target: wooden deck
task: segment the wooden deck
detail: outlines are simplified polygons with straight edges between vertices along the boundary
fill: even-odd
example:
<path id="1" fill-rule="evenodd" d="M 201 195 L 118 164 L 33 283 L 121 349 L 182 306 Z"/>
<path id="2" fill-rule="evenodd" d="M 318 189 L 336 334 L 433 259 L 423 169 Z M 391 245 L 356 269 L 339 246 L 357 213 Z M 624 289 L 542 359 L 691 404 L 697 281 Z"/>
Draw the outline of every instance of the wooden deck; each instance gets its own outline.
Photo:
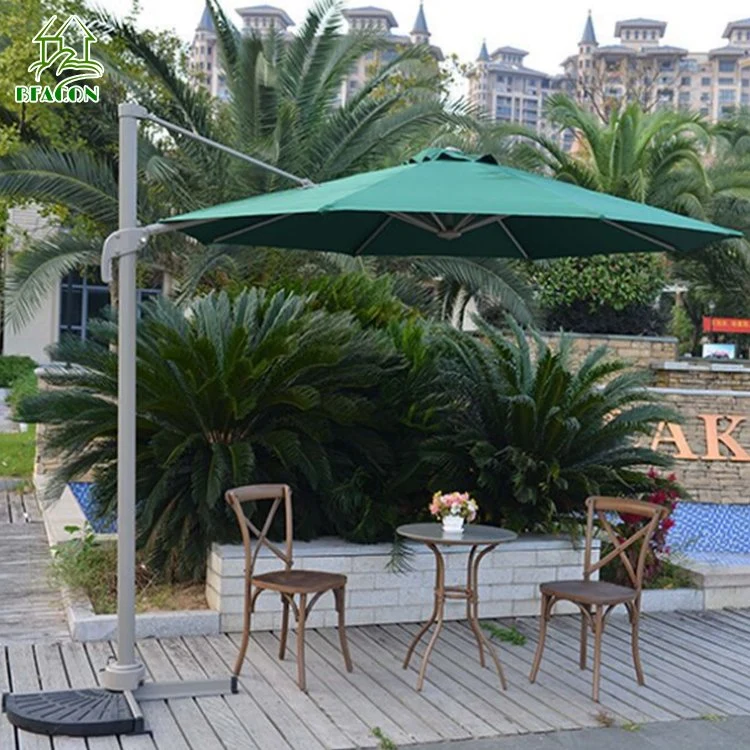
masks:
<path id="1" fill-rule="evenodd" d="M 554 618 L 538 683 L 530 686 L 527 677 L 535 644 L 536 620 L 518 620 L 516 626 L 529 637 L 525 646 L 502 645 L 501 654 L 509 682 L 507 694 L 500 691 L 495 670 L 479 668 L 474 640 L 464 624 L 449 624 L 435 650 L 423 693 L 415 692 L 416 669 L 401 670 L 401 660 L 416 625 L 350 627 L 349 633 L 355 672 L 345 673 L 335 630 L 323 629 L 307 633 L 308 695 L 298 692 L 293 657 L 281 662 L 276 658 L 277 636 L 268 632 L 254 634 L 240 695 L 143 703 L 150 733 L 141 736 L 54 740 L 15 731 L 3 716 L 0 720 L 0 749 L 19 750 L 341 750 L 378 745 L 371 733 L 376 726 L 399 747 L 425 742 L 466 739 L 597 726 L 607 722 L 639 724 L 685 718 L 750 714 L 750 611 L 725 611 L 718 613 L 651 615 L 643 617 L 642 650 L 648 685 L 640 689 L 634 681 L 625 619 L 612 619 L 605 635 L 601 705 L 590 701 L 590 673 L 577 670 L 577 620 L 567 616 Z M 113 654 L 111 643 L 67 643 L 43 645 L 11 644 L 0 649 L 0 687 L 17 691 L 96 685 L 96 674 Z M 153 679 L 186 679 L 226 675 L 235 656 L 238 638 L 227 636 L 139 641 L 139 653 Z"/>
<path id="2" fill-rule="evenodd" d="M 0 643 L 29 642 L 36 643 L 67 638 L 68 630 L 64 615 L 59 588 L 53 585 L 49 578 L 50 551 L 35 493 L 0 488 Z M 6 747 L 0 743 L 0 749 Z"/>

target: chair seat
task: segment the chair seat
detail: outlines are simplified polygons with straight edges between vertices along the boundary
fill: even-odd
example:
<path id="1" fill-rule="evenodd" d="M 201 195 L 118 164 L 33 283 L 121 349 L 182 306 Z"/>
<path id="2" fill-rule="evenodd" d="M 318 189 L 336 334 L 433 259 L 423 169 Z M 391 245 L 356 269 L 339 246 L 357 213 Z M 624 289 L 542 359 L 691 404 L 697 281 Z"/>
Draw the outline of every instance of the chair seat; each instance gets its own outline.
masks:
<path id="1" fill-rule="evenodd" d="M 279 570 L 252 577 L 252 585 L 258 588 L 280 591 L 286 593 L 316 593 L 346 586 L 347 579 L 346 575 L 310 570 Z"/>
<path id="2" fill-rule="evenodd" d="M 540 585 L 541 592 L 559 599 L 595 605 L 604 605 L 621 603 L 635 599 L 638 592 L 634 589 L 605 581 L 563 580 L 544 583 Z"/>

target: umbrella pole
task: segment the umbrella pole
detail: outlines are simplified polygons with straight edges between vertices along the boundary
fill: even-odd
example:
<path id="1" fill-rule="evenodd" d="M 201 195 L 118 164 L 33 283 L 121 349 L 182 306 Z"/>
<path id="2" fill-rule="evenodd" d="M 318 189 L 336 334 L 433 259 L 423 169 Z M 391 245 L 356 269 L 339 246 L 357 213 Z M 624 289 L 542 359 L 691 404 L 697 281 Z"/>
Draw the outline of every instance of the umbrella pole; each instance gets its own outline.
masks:
<path id="1" fill-rule="evenodd" d="M 135 467 L 136 360 L 136 254 L 132 252 L 120 256 L 118 271 L 118 434 L 117 453 L 118 465 L 117 562 L 118 584 L 118 645 L 117 660 L 106 667 L 102 680 L 104 686 L 111 690 L 122 691 L 136 689 L 144 679 L 145 669 L 135 658 Z M 119 230 L 137 227 L 137 156 L 138 120 L 146 115 L 146 109 L 136 104 L 119 104 Z"/>

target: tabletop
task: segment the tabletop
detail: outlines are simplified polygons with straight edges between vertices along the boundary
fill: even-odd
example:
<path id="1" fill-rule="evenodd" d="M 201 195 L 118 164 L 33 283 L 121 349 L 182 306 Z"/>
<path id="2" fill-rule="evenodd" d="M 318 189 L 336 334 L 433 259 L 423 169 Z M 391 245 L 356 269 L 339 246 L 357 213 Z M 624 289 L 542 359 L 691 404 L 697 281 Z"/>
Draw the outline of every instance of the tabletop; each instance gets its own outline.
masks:
<path id="1" fill-rule="evenodd" d="M 443 532 L 441 522 L 427 522 L 402 525 L 396 529 L 397 534 L 409 540 L 432 544 L 455 545 L 494 545 L 515 540 L 518 537 L 516 533 L 499 527 L 475 524 L 466 524 L 462 534 L 447 534 Z"/>

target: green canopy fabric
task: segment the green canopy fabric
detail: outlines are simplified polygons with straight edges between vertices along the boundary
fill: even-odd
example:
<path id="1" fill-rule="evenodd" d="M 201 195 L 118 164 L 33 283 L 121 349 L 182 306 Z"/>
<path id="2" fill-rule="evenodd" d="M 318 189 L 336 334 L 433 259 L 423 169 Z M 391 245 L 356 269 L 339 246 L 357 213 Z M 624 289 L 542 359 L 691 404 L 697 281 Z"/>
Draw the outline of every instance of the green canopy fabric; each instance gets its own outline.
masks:
<path id="1" fill-rule="evenodd" d="M 331 251 L 354 255 L 505 257 L 535 259 L 642 251 L 691 251 L 741 233 L 644 205 L 499 165 L 492 156 L 475 156 L 449 149 L 426 149 L 402 166 L 360 174 L 320 184 L 251 197 L 162 220 L 166 224 L 185 224 L 178 228 L 205 244 L 234 244 Z"/>

